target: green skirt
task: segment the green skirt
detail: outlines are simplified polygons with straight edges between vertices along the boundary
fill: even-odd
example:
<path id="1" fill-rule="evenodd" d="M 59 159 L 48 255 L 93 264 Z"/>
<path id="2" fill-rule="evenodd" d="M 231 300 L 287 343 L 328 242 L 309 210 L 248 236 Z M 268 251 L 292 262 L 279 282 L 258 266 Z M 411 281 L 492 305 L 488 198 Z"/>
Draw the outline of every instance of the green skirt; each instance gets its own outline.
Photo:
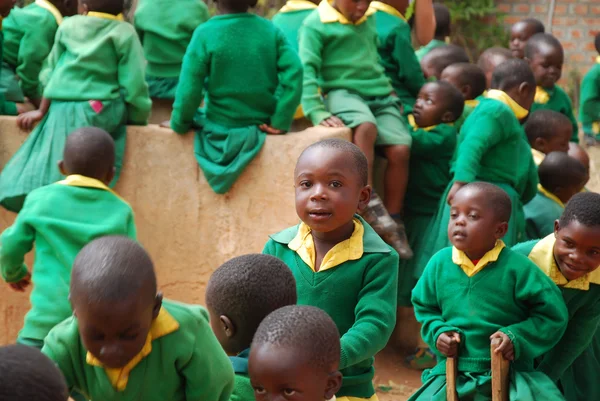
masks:
<path id="1" fill-rule="evenodd" d="M 398 292 L 398 306 L 407 307 L 412 307 L 411 297 L 412 292 L 420 276 L 416 272 L 424 269 L 417 269 L 416 264 L 418 259 L 418 255 L 422 252 L 424 235 L 427 231 L 429 225 L 434 216 L 432 215 L 407 214 L 404 221 L 410 246 L 414 253 L 413 259 L 407 260 L 400 260 Z"/>
<path id="2" fill-rule="evenodd" d="M 26 196 L 33 190 L 60 180 L 64 178 L 57 167 L 57 163 L 62 160 L 65 143 L 68 135 L 79 128 L 91 126 L 101 128 L 109 132 L 115 141 L 116 158 L 115 162 L 116 174 L 111 186 L 115 185 L 120 174 L 125 149 L 126 137 L 126 110 L 125 103 L 121 99 L 117 100 L 102 101 L 103 107 L 97 114 L 88 102 L 52 101 L 49 111 L 46 115 L 4 167 L 0 175 L 0 204 L 10 211 L 17 212 L 21 210 Z"/>
<path id="3" fill-rule="evenodd" d="M 575 361 L 565 372 L 559 380 L 559 384 L 567 401 L 577 401 L 600 400 L 600 381 L 598 377 L 598 372 L 600 372 L 600 331 L 597 331 L 590 345 Z"/>
<path id="4" fill-rule="evenodd" d="M 0 74 L 0 90 L 4 95 L 6 101 L 20 103 L 24 103 L 24 95 L 19 83 L 15 70 L 9 65 L 5 62 L 2 62 L 2 68 Z"/>
<path id="5" fill-rule="evenodd" d="M 151 98 L 164 99 L 171 100 L 175 99 L 175 96 L 179 79 L 178 77 L 170 78 L 157 77 L 149 75 L 146 75 L 146 81 L 148 85 L 149 89 L 149 94 Z"/>

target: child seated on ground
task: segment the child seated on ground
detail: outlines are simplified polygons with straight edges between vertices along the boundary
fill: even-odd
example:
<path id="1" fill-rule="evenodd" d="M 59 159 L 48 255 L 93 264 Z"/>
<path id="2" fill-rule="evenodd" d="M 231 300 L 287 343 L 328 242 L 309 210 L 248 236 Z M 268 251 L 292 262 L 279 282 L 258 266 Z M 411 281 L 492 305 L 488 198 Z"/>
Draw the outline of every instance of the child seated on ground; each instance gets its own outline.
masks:
<path id="1" fill-rule="evenodd" d="M 64 375 L 69 389 L 81 392 L 91 401 L 114 401 L 128 399 L 137 399 L 146 401 L 189 400 L 227 401 L 235 384 L 232 365 L 211 330 L 206 311 L 201 306 L 194 306 L 163 300 L 161 293 L 157 293 L 156 276 L 151 258 L 138 243 L 124 237 L 109 236 L 97 239 L 85 246 L 77 256 L 73 265 L 69 296 L 75 313 L 53 329 L 45 340 L 43 352 L 56 363 Z"/>
<path id="2" fill-rule="evenodd" d="M 589 177 L 585 168 L 581 163 L 564 152 L 552 152 L 547 155 L 538 168 L 539 179 L 538 192 L 532 200 L 524 206 L 524 210 L 526 221 L 526 228 L 527 238 L 531 240 L 542 238 L 554 232 L 554 223 L 562 215 L 565 205 L 572 197 L 583 189 Z"/>
<path id="3" fill-rule="evenodd" d="M 490 340 L 500 339 L 501 343 L 494 351 L 512 362 L 510 372 L 509 397 L 511 401 L 523 400 L 542 401 L 563 399 L 558 389 L 546 375 L 534 370 L 534 360 L 552 349 L 564 332 L 568 315 L 559 290 L 531 261 L 507 248 L 501 240 L 508 230 L 508 221 L 511 216 L 511 199 L 505 191 L 491 183 L 473 182 L 462 187 L 451 200 L 451 218 L 447 228 L 447 234 L 453 246 L 440 251 L 429 262 L 413 293 L 412 299 L 417 320 L 422 324 L 422 335 L 431 348 L 436 350 L 438 362 L 435 368 L 425 371 L 422 378 L 424 385 L 408 400 L 446 401 L 446 357 L 457 358 L 458 372 L 456 387 L 459 400 L 492 400 Z"/>
<path id="4" fill-rule="evenodd" d="M 67 401 L 69 397 L 66 384 L 63 376 L 60 371 L 49 358 L 36 349 L 22 345 L 10 345 L 0 347 L 0 384 L 0 398 L 4 401 Z"/>
<path id="5" fill-rule="evenodd" d="M 41 120 L 39 124 L 5 166 L 0 176 L 0 205 L 11 211 L 18 212 L 21 208 L 25 198 L 32 190 L 59 180 L 63 177 L 55 167 L 60 158 L 66 138 L 69 134 L 82 127 L 98 127 L 108 132 L 115 141 L 116 155 L 115 162 L 116 174 L 110 186 L 116 185 L 122 165 L 126 142 L 126 123 L 145 125 L 149 116 L 151 105 L 144 77 L 145 62 L 141 45 L 133 27 L 119 16 L 123 9 L 123 0 L 80 0 L 80 14 L 66 19 L 58 29 L 53 49 L 47 60 L 50 73 L 40 109 L 20 116 L 18 122 L 22 129 L 31 129 L 34 123 Z"/>
<path id="6" fill-rule="evenodd" d="M 134 24 L 144 50 L 144 56 L 147 61 L 146 80 L 148 84 L 150 98 L 173 100 L 175 95 L 184 56 L 196 28 L 210 18 L 208 8 L 202 0 L 164 0 L 158 1 L 138 0 L 134 16 Z"/>
<path id="7" fill-rule="evenodd" d="M 296 278 L 298 297 L 298 304 L 316 306 L 326 311 L 336 323 L 341 337 L 341 356 L 339 368 L 344 376 L 344 384 L 338 393 L 340 397 L 372 398 L 375 394 L 373 384 L 374 370 L 373 365 L 374 355 L 384 348 L 393 330 L 396 320 L 396 313 L 398 278 L 398 256 L 357 213 L 363 211 L 369 202 L 371 189 L 368 185 L 368 166 L 366 158 L 356 145 L 340 139 L 328 139 L 309 146 L 299 157 L 295 170 L 295 200 L 297 213 L 302 222 L 298 225 L 271 236 L 263 252 L 277 257 L 286 263 Z"/>
<path id="8" fill-rule="evenodd" d="M 441 79 L 441 75 L 444 69 L 453 64 L 460 63 L 468 63 L 469 59 L 464 49 L 459 46 L 451 44 L 443 47 L 435 48 L 424 57 L 421 61 L 421 67 L 425 78 L 429 81 Z"/>
<path id="9" fill-rule="evenodd" d="M 564 58 L 564 54 L 562 46 L 558 40 L 553 36 L 549 34 L 540 33 L 533 36 L 529 39 L 525 48 L 525 56 L 533 70 L 537 85 L 534 104 L 531 109 L 531 112 L 544 109 L 552 110 L 563 114 L 569 118 L 573 127 L 573 133 L 571 141 L 578 142 L 578 125 L 573 112 L 573 108 L 571 100 L 567 94 L 555 83 L 561 78 Z"/>
<path id="10" fill-rule="evenodd" d="M 454 125 L 457 133 L 460 133 L 460 130 L 465 121 L 479 103 L 478 98 L 483 95 L 486 89 L 486 78 L 482 69 L 477 65 L 469 63 L 458 63 L 451 65 L 444 69 L 441 75 L 441 80 L 446 81 L 453 85 L 462 93 L 464 100 L 464 110 L 459 118 Z"/>
<path id="11" fill-rule="evenodd" d="M 282 134 L 289 130 L 301 96 L 302 86 L 302 67 L 298 56 L 281 31 L 264 18 L 248 13 L 248 9 L 256 4 L 256 0 L 221 0 L 217 2 L 219 14 L 197 28 L 185 55 L 170 124 L 172 129 L 179 134 L 185 134 L 196 124 L 200 127 L 195 136 L 195 151 L 196 159 L 209 185 L 218 194 L 225 194 L 263 147 L 266 134 Z M 206 96 L 205 109 L 197 116 L 197 109 Z"/>
<path id="12" fill-rule="evenodd" d="M 320 1 L 316 0 L 288 0 L 280 10 L 273 16 L 272 21 L 274 25 L 282 31 L 288 42 L 297 53 L 299 49 L 299 32 L 302 25 L 307 16 L 313 12 L 317 7 Z"/>
<path id="13" fill-rule="evenodd" d="M 434 39 L 426 45 L 417 50 L 416 53 L 417 59 L 420 61 L 431 51 L 436 48 L 445 46 L 448 43 L 451 32 L 451 17 L 449 9 L 444 4 L 435 3 L 433 7 L 435 19 L 435 30 Z"/>
<path id="14" fill-rule="evenodd" d="M 545 32 L 545 28 L 542 22 L 534 18 L 526 18 L 512 25 L 510 35 L 509 48 L 514 58 L 525 59 L 525 48 L 528 41 L 533 35 Z"/>
<path id="15" fill-rule="evenodd" d="M 78 252 L 89 242 L 95 238 L 107 235 L 124 235 L 136 239 L 136 230 L 133 212 L 130 206 L 107 186 L 114 174 L 115 145 L 110 135 L 99 128 L 81 128 L 67 138 L 62 160 L 59 164 L 61 174 L 68 177 L 64 180 L 32 191 L 27 198 L 24 206 L 12 226 L 5 230 L 0 237 L 0 266 L 2 277 L 14 290 L 22 292 L 32 281 L 31 309 L 25 317 L 24 326 L 16 342 L 42 349 L 44 339 L 52 328 L 70 316 L 72 312 L 68 298 L 71 267 Z M 24 262 L 25 255 L 32 250 L 35 243 L 35 259 L 31 274 Z"/>
<path id="16" fill-rule="evenodd" d="M 483 71 L 485 75 L 486 79 L 486 89 L 490 89 L 491 87 L 492 76 L 495 68 L 504 62 L 512 58 L 513 58 L 511 51 L 505 48 L 499 47 L 493 47 L 484 51 L 480 56 L 478 60 L 477 64 Z"/>
<path id="17" fill-rule="evenodd" d="M 596 63 L 585 75 L 581 83 L 579 107 L 579 118 L 582 124 L 586 142 L 591 145 L 595 145 L 600 138 L 600 55 L 596 59 Z M 596 51 L 600 53 L 600 32 L 595 37 L 594 43 Z"/>
<path id="18" fill-rule="evenodd" d="M 297 300 L 295 280 L 289 268 L 281 261 L 273 256 L 252 254 L 234 258 L 219 267 L 211 276 L 206 289 L 206 304 L 209 312 L 212 329 L 224 350 L 230 357 L 236 377 L 233 392 L 230 399 L 234 401 L 254 401 L 254 391 L 248 376 L 248 359 L 253 336 L 263 319 L 272 312 L 285 306 L 296 304 Z"/>
<path id="19" fill-rule="evenodd" d="M 309 306 L 287 306 L 276 311 L 267 316 L 259 327 L 253 339 L 249 362 L 250 377 L 257 401 L 273 400 L 279 397 L 300 398 L 307 401 L 333 400 L 342 384 L 342 375 L 338 370 L 340 358 L 340 346 L 339 333 L 335 324 L 325 311 Z M 348 397 L 337 397 L 337 401 L 349 401 Z"/>
<path id="20" fill-rule="evenodd" d="M 582 193 L 574 196 L 568 203 L 560 219 L 554 222 L 554 232 L 544 238 L 517 245 L 512 249 L 527 256 L 560 288 L 569 313 L 569 322 L 565 333 L 556 346 L 542 357 L 537 369 L 545 373 L 554 381 L 559 383 L 567 401 L 583 401 L 600 399 L 600 388 L 596 375 L 600 368 L 600 336 L 597 331 L 600 320 L 600 271 L 597 270 L 600 265 L 600 195 L 593 193 Z"/>
<path id="21" fill-rule="evenodd" d="M 412 256 L 402 219 L 402 212 L 408 179 L 411 138 L 408 127 L 402 119 L 399 98 L 393 95 L 393 89 L 379 61 L 376 26 L 373 8 L 368 8 L 369 2 L 365 0 L 336 0 L 331 3 L 323 0 L 315 12 L 306 18 L 300 33 L 300 54 L 304 67 L 302 105 L 304 112 L 314 124 L 332 127 L 349 126 L 353 131 L 353 141 L 368 158 L 368 184 L 372 184 L 373 167 L 375 147 L 379 149 L 388 162 L 384 176 L 384 202 L 374 192 L 371 201 L 363 216 L 381 237 L 398 251 L 402 258 L 408 259 Z"/>
<path id="22" fill-rule="evenodd" d="M 524 129 L 529 143 L 532 149 L 532 154 L 536 165 L 539 165 L 544 159 L 545 155 L 554 152 L 561 152 L 566 153 L 569 149 L 570 139 L 572 138 L 573 128 L 569 119 L 563 114 L 550 110 L 539 110 L 531 113 L 524 126 Z"/>

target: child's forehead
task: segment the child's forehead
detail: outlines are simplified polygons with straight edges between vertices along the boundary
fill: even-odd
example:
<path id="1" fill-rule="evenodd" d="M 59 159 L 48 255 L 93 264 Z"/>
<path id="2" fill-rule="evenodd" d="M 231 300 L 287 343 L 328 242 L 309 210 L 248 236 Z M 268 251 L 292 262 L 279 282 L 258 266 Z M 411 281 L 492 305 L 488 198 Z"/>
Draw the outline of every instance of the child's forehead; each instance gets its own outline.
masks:
<path id="1" fill-rule="evenodd" d="M 296 165 L 296 175 L 300 174 L 307 171 L 314 171 L 318 170 L 328 172 L 344 173 L 346 175 L 354 175 L 358 176 L 358 172 L 353 163 L 354 157 L 351 152 L 343 149 L 331 147 L 324 147 L 316 146 L 305 151 L 299 159 Z"/>
<path id="2" fill-rule="evenodd" d="M 541 61 L 544 59 L 562 59 L 563 55 L 563 51 L 562 47 L 545 42 L 538 42 L 533 44 L 534 54 L 533 52 L 534 61 Z"/>

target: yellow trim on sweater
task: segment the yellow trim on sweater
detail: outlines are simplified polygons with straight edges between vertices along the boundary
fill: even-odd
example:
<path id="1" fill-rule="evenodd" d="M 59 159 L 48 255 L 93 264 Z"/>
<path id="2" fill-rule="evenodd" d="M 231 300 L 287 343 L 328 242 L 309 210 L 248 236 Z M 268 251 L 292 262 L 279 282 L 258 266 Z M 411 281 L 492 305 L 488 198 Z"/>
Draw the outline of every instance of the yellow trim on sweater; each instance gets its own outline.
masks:
<path id="1" fill-rule="evenodd" d="M 373 1 L 370 3 L 370 7 L 375 9 L 376 10 L 381 11 L 400 18 L 406 21 L 406 18 L 394 7 L 388 4 L 378 1 Z"/>
<path id="2" fill-rule="evenodd" d="M 319 271 L 320 272 L 330 269 L 351 260 L 357 260 L 361 258 L 363 254 L 363 242 L 364 228 L 360 220 L 354 219 L 354 230 L 350 238 L 335 245 L 323 258 Z M 304 223 L 301 223 L 296 236 L 288 245 L 289 248 L 297 253 L 304 262 L 315 272 L 316 251 L 313 238 L 310 227 Z"/>
<path id="3" fill-rule="evenodd" d="M 107 376 L 113 387 L 119 392 L 124 391 L 127 385 L 130 373 L 139 363 L 142 360 L 152 352 L 152 341 L 177 331 L 180 327 L 178 322 L 162 307 L 159 312 L 158 316 L 153 321 L 145 343 L 141 351 L 123 368 L 110 368 L 104 367 L 100 361 L 89 352 L 86 354 L 86 362 L 90 365 L 104 368 Z"/>
<path id="4" fill-rule="evenodd" d="M 536 149 L 533 148 L 531 149 L 533 158 L 536 165 L 537 166 L 539 166 L 545 158 L 545 154 L 542 152 Z"/>
<path id="5" fill-rule="evenodd" d="M 474 108 L 478 106 L 479 104 L 479 100 L 475 99 L 471 99 L 469 100 L 465 100 L 464 104 L 466 105 L 464 106 L 469 106 Z"/>
<path id="6" fill-rule="evenodd" d="M 437 125 L 436 125 L 425 127 L 422 128 L 417 125 L 413 114 L 409 114 L 407 118 L 408 120 L 409 125 L 413 128 L 413 131 L 415 131 L 419 129 L 422 129 L 426 131 L 429 131 L 437 127 Z"/>
<path id="7" fill-rule="evenodd" d="M 54 17 L 57 23 L 57 25 L 60 25 L 63 21 L 63 16 L 59 10 L 53 4 L 46 0 L 35 0 L 35 4 L 42 8 L 43 8 L 50 12 Z"/>
<path id="8" fill-rule="evenodd" d="M 477 265 L 474 265 L 470 258 L 463 251 L 459 250 L 455 247 L 452 248 L 452 261 L 462 269 L 468 277 L 472 277 L 485 268 L 489 264 L 498 260 L 501 251 L 506 247 L 502 240 L 497 240 L 494 248 L 489 251 L 478 261 Z"/>
<path id="9" fill-rule="evenodd" d="M 374 394 L 372 397 L 368 398 L 363 398 L 347 396 L 341 397 L 335 397 L 331 400 L 327 400 L 330 401 L 379 401 L 377 394 Z"/>
<path id="10" fill-rule="evenodd" d="M 66 179 L 57 182 L 57 184 L 65 185 L 69 186 L 86 187 L 100 189 L 105 190 L 111 193 L 117 197 L 124 202 L 129 204 L 115 192 L 110 188 L 99 180 L 81 175 L 74 174 L 66 177 Z"/>
<path id="11" fill-rule="evenodd" d="M 323 0 L 318 6 L 318 10 L 320 17 L 322 23 L 333 23 L 338 22 L 342 24 L 359 25 L 365 22 L 370 15 L 374 14 L 376 10 L 372 8 L 367 9 L 365 15 L 359 19 L 355 24 L 349 20 L 331 5 L 327 0 Z"/>
<path id="12" fill-rule="evenodd" d="M 538 183 L 538 191 L 542 194 L 549 199 L 553 201 L 563 208 L 565 207 L 564 203 L 555 195 Z"/>
<path id="13" fill-rule="evenodd" d="M 98 12 L 88 12 L 86 15 L 90 17 L 94 17 L 118 21 L 124 21 L 124 17 L 123 14 L 114 15 L 106 13 Z"/>
<path id="14" fill-rule="evenodd" d="M 600 64 L 600 56 L 597 56 L 596 59 L 596 63 Z"/>
<path id="15" fill-rule="evenodd" d="M 534 102 L 540 104 L 546 104 L 550 100 L 550 96 L 547 91 L 543 88 L 537 85 L 536 90 L 535 96 L 534 98 Z"/>
<path id="16" fill-rule="evenodd" d="M 304 10 L 315 9 L 317 8 L 317 5 L 310 1 L 306 0 L 288 0 L 284 6 L 277 13 L 284 13 Z"/>
<path id="17" fill-rule="evenodd" d="M 526 117 L 529 113 L 529 111 L 520 105 L 507 94 L 503 91 L 494 89 L 491 89 L 487 91 L 486 97 L 492 99 L 500 101 L 506 104 L 512 110 L 516 117 L 520 120 Z"/>

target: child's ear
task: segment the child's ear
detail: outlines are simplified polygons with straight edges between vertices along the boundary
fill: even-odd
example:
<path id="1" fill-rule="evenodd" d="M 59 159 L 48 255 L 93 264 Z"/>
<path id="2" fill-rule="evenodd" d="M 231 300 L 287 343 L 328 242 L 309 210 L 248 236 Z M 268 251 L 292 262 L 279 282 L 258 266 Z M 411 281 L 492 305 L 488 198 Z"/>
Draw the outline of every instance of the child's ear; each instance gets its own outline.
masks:
<path id="1" fill-rule="evenodd" d="M 503 222 L 499 224 L 498 225 L 495 233 L 496 239 L 500 239 L 504 237 L 506 234 L 508 230 L 508 222 Z"/>
<path id="2" fill-rule="evenodd" d="M 448 111 L 443 114 L 441 119 L 443 123 L 449 123 L 455 121 L 456 119 L 453 113 L 449 111 Z"/>
<path id="3" fill-rule="evenodd" d="M 229 339 L 235 336 L 236 332 L 236 328 L 234 324 L 229 317 L 225 315 L 221 315 L 219 318 L 221 324 L 223 328 L 223 331 Z"/>
<path id="4" fill-rule="evenodd" d="M 359 213 L 359 214 L 363 212 L 365 210 L 369 203 L 371 198 L 372 190 L 371 186 L 367 185 L 363 187 L 360 194 L 359 201 L 357 209 Z"/>
<path id="5" fill-rule="evenodd" d="M 468 98 L 471 92 L 472 88 L 470 84 L 466 84 L 462 86 L 461 91 L 465 99 Z"/>
<path id="6" fill-rule="evenodd" d="M 543 151 L 541 152 L 546 153 L 545 150 L 547 142 L 544 138 L 538 137 L 539 138 L 535 138 L 533 147 L 538 150 Z"/>
<path id="7" fill-rule="evenodd" d="M 554 226 L 554 233 L 555 237 L 557 236 L 559 229 L 560 231 L 560 226 L 558 218 L 556 221 L 555 219 Z"/>
<path id="8" fill-rule="evenodd" d="M 67 176 L 68 175 L 65 168 L 64 161 L 62 160 L 61 159 L 58 163 L 58 167 L 61 174 L 65 176 Z"/>
<path id="9" fill-rule="evenodd" d="M 158 292 L 155 298 L 153 309 L 153 319 L 155 319 L 158 315 L 162 306 L 163 296 L 161 292 Z"/>
<path id="10" fill-rule="evenodd" d="M 519 86 L 518 91 L 521 96 L 525 96 L 531 93 L 530 92 L 531 90 L 532 92 L 534 88 L 528 83 L 526 82 L 522 82 Z"/>
<path id="11" fill-rule="evenodd" d="M 341 387 L 342 383 L 342 375 L 338 370 L 336 372 L 329 374 L 325 391 L 324 398 L 326 400 L 332 399 Z"/>

